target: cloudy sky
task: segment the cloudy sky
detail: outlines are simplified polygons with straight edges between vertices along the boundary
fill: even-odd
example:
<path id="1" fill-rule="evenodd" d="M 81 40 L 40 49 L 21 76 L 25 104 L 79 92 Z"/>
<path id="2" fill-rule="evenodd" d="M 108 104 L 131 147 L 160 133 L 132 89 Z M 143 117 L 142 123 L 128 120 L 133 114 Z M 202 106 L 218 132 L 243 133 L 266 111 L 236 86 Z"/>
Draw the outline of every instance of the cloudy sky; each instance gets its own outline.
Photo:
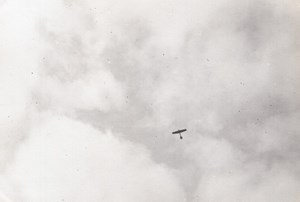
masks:
<path id="1" fill-rule="evenodd" d="M 143 202 L 267 202 L 300 202 L 300 37 L 300 3 L 295 0 L 191 0 L 187 1 L 173 0 L 27 0 L 0 0 L 0 202 L 132 202 L 136 201 Z M 188 128 L 182 139 L 170 132 L 181 128 Z"/>

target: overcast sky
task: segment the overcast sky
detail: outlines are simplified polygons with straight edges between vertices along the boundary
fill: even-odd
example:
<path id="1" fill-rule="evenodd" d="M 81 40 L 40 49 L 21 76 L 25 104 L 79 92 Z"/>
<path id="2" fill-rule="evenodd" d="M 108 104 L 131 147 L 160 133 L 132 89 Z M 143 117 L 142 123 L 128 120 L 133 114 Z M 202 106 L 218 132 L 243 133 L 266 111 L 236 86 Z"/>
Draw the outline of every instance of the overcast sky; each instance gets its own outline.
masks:
<path id="1" fill-rule="evenodd" d="M 284 202 L 299 202 L 300 195 L 300 3 L 295 0 L 191 0 L 187 1 L 173 0 L 27 0 L 0 0 L 0 202 L 7 202 L 170 202 Z M 182 140 L 171 131 L 187 127 Z"/>

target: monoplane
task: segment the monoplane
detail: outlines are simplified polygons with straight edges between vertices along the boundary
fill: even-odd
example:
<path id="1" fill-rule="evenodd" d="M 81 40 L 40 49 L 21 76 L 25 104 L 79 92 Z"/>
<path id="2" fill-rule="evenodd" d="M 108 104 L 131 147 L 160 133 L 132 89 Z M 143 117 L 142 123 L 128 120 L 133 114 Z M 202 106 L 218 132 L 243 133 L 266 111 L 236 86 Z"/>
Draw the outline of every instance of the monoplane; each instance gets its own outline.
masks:
<path id="1" fill-rule="evenodd" d="M 182 133 L 188 130 L 186 129 L 180 129 L 182 130 L 178 130 L 171 133 L 174 134 L 179 134 L 180 135 L 180 139 L 184 139 L 183 138 L 181 134 Z"/>

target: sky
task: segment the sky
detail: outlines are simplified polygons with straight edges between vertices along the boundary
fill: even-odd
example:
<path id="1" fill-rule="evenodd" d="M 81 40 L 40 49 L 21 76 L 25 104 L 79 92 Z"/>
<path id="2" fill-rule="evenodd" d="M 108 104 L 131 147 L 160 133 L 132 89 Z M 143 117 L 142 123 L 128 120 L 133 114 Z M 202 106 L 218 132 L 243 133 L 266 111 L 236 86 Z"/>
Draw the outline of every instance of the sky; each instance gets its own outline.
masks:
<path id="1" fill-rule="evenodd" d="M 300 201 L 300 95 L 299 91 L 300 81 L 300 3 L 294 0 L 191 0 L 187 1 L 173 0 L 51 0 L 0 0 L 0 202 L 100 202 L 151 202 L 155 201 L 174 202 L 265 202 Z M 187 127 L 182 140 L 171 132 Z"/>

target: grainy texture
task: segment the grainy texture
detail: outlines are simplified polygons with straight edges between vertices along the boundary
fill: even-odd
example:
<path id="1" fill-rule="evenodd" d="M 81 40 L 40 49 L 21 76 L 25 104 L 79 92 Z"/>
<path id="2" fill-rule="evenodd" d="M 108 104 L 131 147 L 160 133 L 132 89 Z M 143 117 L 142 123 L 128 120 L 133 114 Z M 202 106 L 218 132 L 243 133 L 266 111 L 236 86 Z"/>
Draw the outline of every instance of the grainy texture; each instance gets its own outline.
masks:
<path id="1" fill-rule="evenodd" d="M 300 36 L 300 4 L 295 0 L 214 0 L 210 1 L 148 0 L 40 0 L 0 0 L 0 201 L 9 202 L 148 202 L 231 202 L 235 201 L 252 202 L 300 202 L 300 197 Z M 182 140 L 171 132 L 183 128 L 187 128 Z"/>

